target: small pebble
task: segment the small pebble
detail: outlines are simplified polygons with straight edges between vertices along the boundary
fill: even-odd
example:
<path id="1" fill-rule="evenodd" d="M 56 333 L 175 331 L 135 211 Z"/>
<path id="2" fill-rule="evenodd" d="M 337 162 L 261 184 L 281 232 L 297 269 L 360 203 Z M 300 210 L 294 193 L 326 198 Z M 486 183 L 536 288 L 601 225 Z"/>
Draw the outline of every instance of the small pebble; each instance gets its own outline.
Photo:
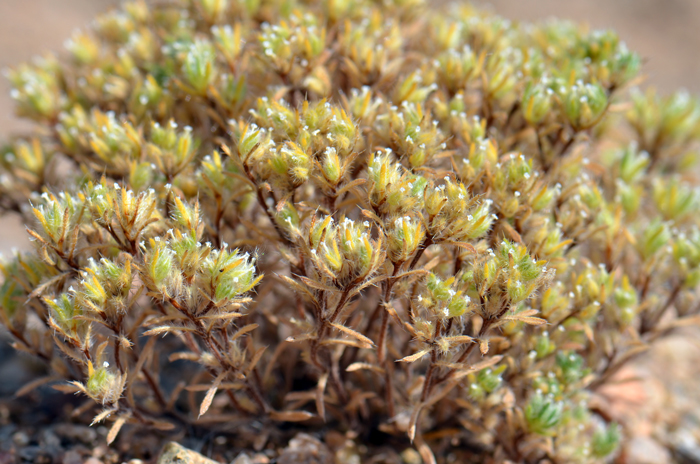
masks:
<path id="1" fill-rule="evenodd" d="M 54 428 L 54 433 L 61 437 L 69 440 L 78 441 L 84 444 L 92 444 L 97 438 L 97 433 L 94 429 L 84 425 L 68 424 L 62 424 Z"/>
<path id="2" fill-rule="evenodd" d="M 46 429 L 41 432 L 40 437 L 40 443 L 43 447 L 50 448 L 61 448 L 61 441 L 59 437 L 50 430 Z"/>
<path id="3" fill-rule="evenodd" d="M 404 464 L 420 464 L 423 462 L 421 457 L 415 449 L 411 448 L 407 448 L 404 452 L 401 453 L 401 459 Z"/>
<path id="4" fill-rule="evenodd" d="M 170 442 L 165 445 L 159 458 L 156 464 L 217 464 L 216 462 L 194 451 L 184 447 L 175 442 Z"/>
<path id="5" fill-rule="evenodd" d="M 20 447 L 24 447 L 28 445 L 30 441 L 29 437 L 26 433 L 22 432 L 16 432 L 12 437 L 13 442 L 16 446 Z"/>
<path id="6" fill-rule="evenodd" d="M 232 464 L 253 464 L 253 462 L 250 457 L 247 454 L 243 453 L 235 458 L 231 463 Z"/>
<path id="7" fill-rule="evenodd" d="M 277 461 L 280 464 L 331 464 L 335 461 L 331 452 L 327 446 L 313 436 L 303 433 L 299 433 L 289 442 L 289 446 L 282 451 Z"/>
<path id="8" fill-rule="evenodd" d="M 71 450 L 71 451 L 66 452 L 63 458 L 62 463 L 63 464 L 81 464 L 83 463 L 83 459 L 82 459 L 80 454 L 76 451 Z"/>
<path id="9" fill-rule="evenodd" d="M 669 464 L 672 462 L 669 450 L 653 439 L 648 437 L 643 437 L 639 436 L 633 438 L 626 444 L 623 461 L 626 464 Z"/>

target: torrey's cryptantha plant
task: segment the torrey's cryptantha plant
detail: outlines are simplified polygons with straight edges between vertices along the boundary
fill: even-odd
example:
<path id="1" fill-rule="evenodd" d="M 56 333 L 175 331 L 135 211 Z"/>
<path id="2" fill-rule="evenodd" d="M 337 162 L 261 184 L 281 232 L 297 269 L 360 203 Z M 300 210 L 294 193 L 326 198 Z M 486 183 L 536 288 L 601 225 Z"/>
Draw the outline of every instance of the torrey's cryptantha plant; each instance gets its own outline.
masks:
<path id="1" fill-rule="evenodd" d="M 23 216 L 34 250 L 7 258 L 2 265 L 1 317 L 17 348 L 44 360 L 52 374 L 18 393 L 52 380 L 60 390 L 89 396 L 95 422 L 110 421 L 110 442 L 125 424 L 167 430 L 195 426 L 221 430 L 294 422 L 269 437 L 271 448 L 291 430 L 314 433 L 323 441 L 328 432 L 352 433 L 341 462 L 371 462 L 374 445 L 358 446 L 366 437 L 379 435 L 399 453 L 414 446 L 425 462 L 468 462 L 598 462 L 613 455 L 625 432 L 596 401 L 598 390 L 657 339 L 697 319 L 700 297 L 700 202 L 694 170 L 700 133 L 700 103 L 683 92 L 666 97 L 637 90 L 640 61 L 613 32 L 589 31 L 564 21 L 521 26 L 466 6 L 452 6 L 446 14 L 416 0 L 180 0 L 153 4 L 133 0 L 67 41 L 65 58 L 45 57 L 7 71 L 18 114 L 37 122 L 34 134 L 13 140 L 1 149 L 0 208 Z M 179 377 L 164 373 L 168 363 L 180 363 Z M 252 448 L 252 442 L 239 435 L 235 447 Z"/>

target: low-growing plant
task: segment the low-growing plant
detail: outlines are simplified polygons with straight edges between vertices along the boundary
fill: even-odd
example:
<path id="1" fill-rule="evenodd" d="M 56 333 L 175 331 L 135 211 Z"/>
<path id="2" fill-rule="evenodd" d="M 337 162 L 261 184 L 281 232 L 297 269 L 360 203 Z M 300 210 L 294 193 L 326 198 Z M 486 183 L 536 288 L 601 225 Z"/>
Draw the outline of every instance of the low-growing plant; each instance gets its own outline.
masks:
<path id="1" fill-rule="evenodd" d="M 46 361 L 51 374 L 19 391 L 21 395 L 44 383 L 89 397 L 95 422 L 111 421 L 110 442 L 125 424 L 162 429 L 238 430 L 251 424 L 297 423 L 267 437 L 273 449 L 292 430 L 324 435 L 334 430 L 357 440 L 341 462 L 369 462 L 380 445 L 358 446 L 364 437 L 379 436 L 399 453 L 413 445 L 425 462 L 598 462 L 613 456 L 625 432 L 595 400 L 599 390 L 653 342 L 697 320 L 700 307 L 700 198 L 694 171 L 700 134 L 700 101 L 682 92 L 666 97 L 638 90 L 640 59 L 611 31 L 592 31 L 564 21 L 522 26 L 462 4 L 440 11 L 418 1 L 322 0 L 183 0 L 153 4 L 135 0 L 98 19 L 88 32 L 75 32 L 62 59 L 49 56 L 7 71 L 18 113 L 38 124 L 32 136 L 11 140 L 1 151 L 0 207 L 23 217 L 34 251 L 17 253 L 2 264 L 1 317 L 17 348 Z M 261 446 L 241 434 L 234 446 L 243 449 Z"/>

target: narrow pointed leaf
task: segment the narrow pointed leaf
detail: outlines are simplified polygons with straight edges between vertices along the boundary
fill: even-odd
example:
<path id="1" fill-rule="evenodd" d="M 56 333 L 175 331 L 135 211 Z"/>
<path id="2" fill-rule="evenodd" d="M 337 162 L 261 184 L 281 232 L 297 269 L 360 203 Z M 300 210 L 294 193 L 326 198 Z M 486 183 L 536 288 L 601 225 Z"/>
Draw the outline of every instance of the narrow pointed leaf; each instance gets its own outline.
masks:
<path id="1" fill-rule="evenodd" d="M 364 344 L 374 347 L 375 345 L 372 340 L 365 336 L 354 330 L 339 324 L 331 323 L 331 326 L 352 337 L 358 340 Z"/>
<path id="2" fill-rule="evenodd" d="M 406 362 L 411 363 L 419 360 L 423 357 L 429 353 L 430 353 L 431 349 L 429 348 L 430 349 L 425 349 L 413 354 L 400 359 L 395 362 Z"/>
<path id="3" fill-rule="evenodd" d="M 116 438 L 119 432 L 126 421 L 126 417 L 123 416 L 118 418 L 110 429 L 106 440 L 107 444 L 111 444 Z"/>
<path id="4" fill-rule="evenodd" d="M 200 406 L 199 417 L 205 414 L 211 405 L 212 402 L 218 388 L 221 383 L 228 373 L 224 371 L 217 376 L 212 385 L 207 392 Z"/>

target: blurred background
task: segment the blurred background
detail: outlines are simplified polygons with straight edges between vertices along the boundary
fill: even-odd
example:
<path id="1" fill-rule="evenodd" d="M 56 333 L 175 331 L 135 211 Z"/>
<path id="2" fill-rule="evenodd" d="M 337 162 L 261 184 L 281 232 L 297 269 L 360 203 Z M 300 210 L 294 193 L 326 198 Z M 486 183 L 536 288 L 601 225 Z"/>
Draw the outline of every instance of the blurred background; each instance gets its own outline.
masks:
<path id="1" fill-rule="evenodd" d="M 656 87 L 663 92 L 670 92 L 681 87 L 695 93 L 700 92 L 700 62 L 697 52 L 700 48 L 700 0 L 473 0 L 473 3 L 516 21 L 542 21 L 552 17 L 564 18 L 586 23 L 593 29 L 614 28 L 630 48 L 640 53 L 645 60 L 645 71 L 648 76 L 647 83 Z M 118 4 L 119 0 L 0 0 L 0 68 L 16 65 L 48 50 L 59 52 L 74 29 L 87 26 L 94 16 Z M 27 130 L 31 125 L 14 117 L 7 81 L 0 77 L 0 139 L 12 132 Z M 27 247 L 22 226 L 16 218 L 4 217 L 0 219 L 0 252 L 6 253 L 15 247 Z"/>

